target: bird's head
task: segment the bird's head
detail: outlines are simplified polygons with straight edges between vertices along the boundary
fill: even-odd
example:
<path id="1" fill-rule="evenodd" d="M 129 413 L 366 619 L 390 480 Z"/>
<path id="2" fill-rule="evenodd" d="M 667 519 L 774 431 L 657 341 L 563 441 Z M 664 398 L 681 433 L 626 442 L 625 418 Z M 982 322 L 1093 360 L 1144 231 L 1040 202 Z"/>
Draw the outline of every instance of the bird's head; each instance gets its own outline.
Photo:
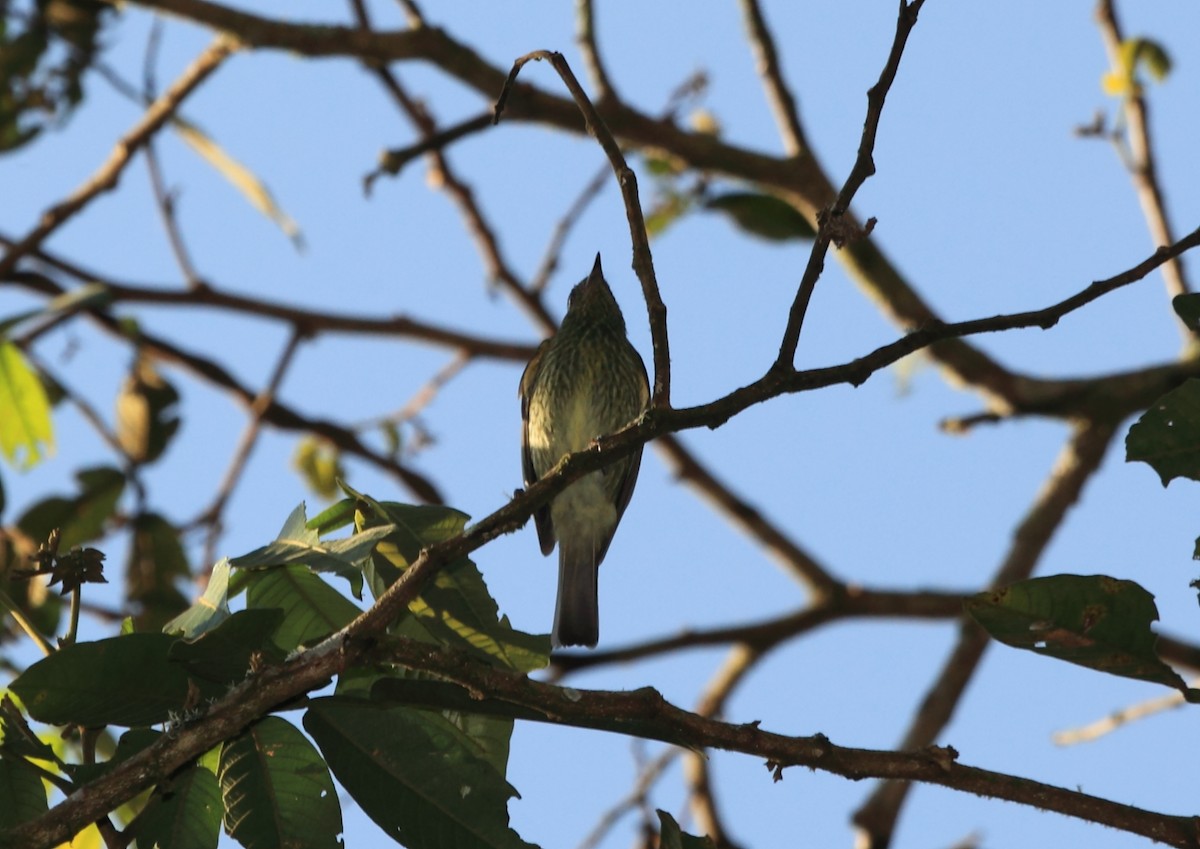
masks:
<path id="1" fill-rule="evenodd" d="M 588 276 L 574 287 L 568 299 L 568 311 L 563 323 L 578 321 L 596 322 L 600 321 L 617 323 L 623 333 L 625 328 L 623 316 L 616 300 L 603 275 L 600 254 L 598 253 L 593 267 Z"/>

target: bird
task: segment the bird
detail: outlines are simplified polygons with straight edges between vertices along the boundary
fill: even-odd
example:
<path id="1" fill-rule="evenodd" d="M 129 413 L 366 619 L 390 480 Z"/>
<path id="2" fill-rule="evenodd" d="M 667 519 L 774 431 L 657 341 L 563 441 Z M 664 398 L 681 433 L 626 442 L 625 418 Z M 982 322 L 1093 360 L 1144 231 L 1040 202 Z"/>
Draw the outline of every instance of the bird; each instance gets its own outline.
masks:
<path id="1" fill-rule="evenodd" d="M 522 470 L 526 487 L 536 482 L 568 454 L 585 449 L 598 438 L 616 431 L 645 412 L 649 398 L 649 384 L 644 361 L 627 338 L 624 317 L 603 275 L 599 253 L 591 271 L 570 293 L 567 312 L 556 333 L 541 344 L 521 376 L 519 390 L 522 418 Z M 598 571 L 637 482 L 642 452 L 640 445 L 636 451 L 575 481 L 533 514 L 542 554 L 547 556 L 559 546 L 559 579 L 552 634 L 553 646 L 595 646 L 599 638 Z"/>

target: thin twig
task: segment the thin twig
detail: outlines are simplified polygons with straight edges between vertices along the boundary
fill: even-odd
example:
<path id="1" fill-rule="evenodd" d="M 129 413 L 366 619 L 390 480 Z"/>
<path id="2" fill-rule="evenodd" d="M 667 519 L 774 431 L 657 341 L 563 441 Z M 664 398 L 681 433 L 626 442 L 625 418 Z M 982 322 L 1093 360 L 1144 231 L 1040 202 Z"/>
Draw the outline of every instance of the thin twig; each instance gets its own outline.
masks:
<path id="1" fill-rule="evenodd" d="M 595 174 L 582 190 L 556 225 L 546 249 L 543 258 L 528 287 L 531 292 L 539 294 L 545 290 L 551 276 L 558 267 L 560 256 L 567 237 L 581 215 L 607 184 L 609 171 L 608 166 L 602 166 Z"/>
<path id="2" fill-rule="evenodd" d="M 1061 746 L 1073 745 L 1093 741 L 1115 731 L 1125 725 L 1148 717 L 1184 706 L 1186 702 L 1183 693 L 1175 691 L 1158 698 L 1152 699 L 1115 711 L 1108 716 L 1081 727 L 1056 732 L 1051 736 L 1054 743 Z M 1196 686 L 1198 682 L 1193 681 L 1190 686 Z"/>
<path id="3" fill-rule="evenodd" d="M 1086 483 L 1099 468 L 1115 431 L 1114 423 L 1085 423 L 1078 425 L 1060 454 L 1050 475 L 1015 532 L 1013 543 L 991 582 L 992 587 L 1004 586 L 1031 575 L 1054 534 L 1061 526 L 1068 511 L 1078 500 Z M 989 643 L 987 633 L 972 621 L 964 618 L 957 642 L 936 679 L 928 690 L 900 746 L 903 751 L 914 751 L 932 745 L 949 722 Z M 911 787 L 911 783 L 892 780 L 880 784 L 852 818 L 859 831 L 858 845 L 867 849 L 889 845 L 900 811 Z"/>
<path id="4" fill-rule="evenodd" d="M 593 87 L 596 93 L 596 100 L 603 107 L 610 101 L 616 101 L 617 95 L 606 69 L 597 44 L 593 0 L 576 0 L 576 41 Z"/>
<path id="5" fill-rule="evenodd" d="M 784 145 L 785 151 L 790 158 L 808 154 L 809 148 L 800 119 L 795 97 L 786 83 L 772 34 L 765 20 L 758 0 L 740 0 L 744 20 L 755 56 L 757 69 L 762 81 Z"/>
<path id="6" fill-rule="evenodd" d="M 146 489 L 138 468 L 138 464 L 129 456 L 117 435 L 94 406 L 80 393 L 74 389 L 41 358 L 33 350 L 26 350 L 26 355 L 32 363 L 54 383 L 67 401 L 74 407 L 117 457 L 126 480 L 133 489 L 138 504 L 145 502 Z"/>
<path id="7" fill-rule="evenodd" d="M 290 304 L 246 296 L 207 285 L 197 290 L 141 286 L 117 282 L 89 269 L 83 268 L 43 249 L 38 249 L 31 256 L 85 284 L 103 286 L 107 304 L 132 303 L 218 308 L 245 315 L 283 322 L 310 334 L 325 332 L 354 333 L 407 338 L 460 351 L 469 351 L 472 355 L 516 362 L 528 361 L 536 349 L 535 345 L 477 336 L 401 315 L 386 317 L 364 314 L 341 314 L 327 310 L 306 309 Z M 69 291 L 44 275 L 34 271 L 19 271 L 9 274 L 6 280 L 53 299 Z M 16 242 L 0 233 L 0 245 L 7 246 Z M 57 321 L 74 313 L 65 311 L 52 317 Z"/>
<path id="8" fill-rule="evenodd" d="M 38 648 L 44 656 L 48 656 L 54 652 L 54 647 L 38 630 L 34 624 L 23 612 L 18 604 L 0 587 L 0 607 L 5 611 Z"/>
<path id="9" fill-rule="evenodd" d="M 208 525 L 205 543 L 204 564 L 214 564 L 216 546 L 223 529 L 223 512 L 241 477 L 261 431 L 264 415 L 273 402 L 286 373 L 304 336 L 298 332 L 293 332 L 280 355 L 267 383 L 249 405 L 249 419 L 236 447 L 222 481 L 212 502 L 192 524 Z"/>
<path id="10" fill-rule="evenodd" d="M 875 173 L 873 151 L 885 101 L 898 69 L 909 34 L 915 25 L 924 0 L 900 0 L 895 36 L 886 62 L 878 80 L 867 92 L 868 106 L 857 156 L 851 171 L 831 207 L 823 212 L 818 221 L 818 231 L 789 315 L 774 369 L 785 371 L 793 368 L 800 334 L 808 306 L 817 281 L 823 272 L 825 256 L 831 243 L 839 246 L 865 236 L 873 226 L 873 219 L 868 219 L 865 229 L 859 231 L 844 217 L 854 196 L 865 180 Z"/>
<path id="11" fill-rule="evenodd" d="M 1129 157 L 1126 163 L 1153 242 L 1157 246 L 1170 244 L 1175 241 L 1172 227 L 1157 174 L 1156 159 L 1149 126 L 1148 103 L 1140 90 L 1122 95 L 1121 108 L 1125 123 Z M 1113 0 L 1099 0 L 1095 12 L 1095 17 L 1112 68 L 1117 69 L 1120 63 L 1121 46 L 1124 38 Z M 1172 297 L 1191 291 L 1182 259 L 1175 259 L 1163 265 L 1162 272 L 1168 295 Z"/>
<path id="12" fill-rule="evenodd" d="M 426 151 L 429 158 L 431 181 L 443 188 L 456 204 L 478 247 L 491 279 L 511 295 L 544 332 L 551 332 L 556 326 L 556 322 L 539 299 L 522 286 L 516 275 L 503 257 L 495 232 L 479 208 L 471 188 L 456 176 L 439 146 L 435 146 Z M 426 108 L 408 93 L 394 73 L 381 63 L 367 63 L 369 67 L 425 140 L 435 139 L 439 133 L 436 123 Z M 350 0 L 360 31 L 371 32 L 371 23 L 365 4 L 360 0 Z"/>
<path id="13" fill-rule="evenodd" d="M 718 849 L 737 849 L 737 845 L 730 836 L 724 818 L 720 813 L 713 787 L 710 760 L 705 753 L 689 751 L 684 756 L 684 770 L 689 792 L 689 806 L 700 832 L 710 838 Z M 733 648 L 703 691 L 695 710 L 698 715 L 720 719 L 724 713 L 724 707 L 735 691 L 763 657 L 762 651 L 740 643 Z"/>
<path id="14" fill-rule="evenodd" d="M 192 261 L 176 216 L 176 202 L 173 193 L 167 188 L 154 140 L 149 138 L 145 147 L 146 162 L 150 178 L 153 195 L 169 244 L 189 288 L 196 289 L 203 285 Z M 152 103 L 157 96 L 155 68 L 161 42 L 162 18 L 156 17 L 151 28 L 143 62 L 143 91 L 140 99 L 146 103 Z"/>
<path id="15" fill-rule="evenodd" d="M 741 497 L 686 451 L 678 438 L 669 435 L 656 441 L 655 447 L 673 468 L 676 479 L 691 485 L 712 505 L 729 519 L 730 523 L 764 546 L 769 554 L 788 571 L 789 575 L 803 583 L 815 600 L 822 600 L 843 585 L 808 552 L 781 528 L 765 516 L 753 505 Z"/>
<path id="16" fill-rule="evenodd" d="M 639 771 L 633 787 L 627 795 L 602 814 L 596 824 L 578 845 L 577 849 L 595 849 L 626 814 L 643 806 L 646 802 L 649 792 L 663 775 L 668 767 L 678 759 L 681 750 L 675 747 L 669 747 L 642 767 Z"/>
<path id="17" fill-rule="evenodd" d="M 423 137 L 417 142 L 402 148 L 386 150 L 380 157 L 379 166 L 364 178 L 364 189 L 369 193 L 377 179 L 385 174 L 396 175 L 409 163 L 422 155 L 442 150 L 455 142 L 469 136 L 491 128 L 493 124 L 491 110 Z"/>
<path id="18" fill-rule="evenodd" d="M 548 61 L 554 68 L 571 94 L 584 120 L 589 132 L 598 142 L 608 158 L 617 180 L 624 201 L 633 252 L 633 267 L 640 281 L 647 307 L 653 348 L 654 382 L 651 403 L 653 410 L 665 410 L 670 408 L 670 360 L 665 305 L 662 301 L 654 271 L 652 255 L 638 193 L 636 174 L 629 167 L 617 143 L 579 83 L 562 54 L 544 50 L 529 53 L 516 60 L 495 103 L 495 121 L 499 121 L 520 70 L 530 61 Z"/>
<path id="19" fill-rule="evenodd" d="M 615 664 L 624 664 L 689 649 L 739 644 L 749 646 L 760 654 L 765 654 L 774 647 L 828 624 L 857 618 L 910 620 L 933 620 L 954 619 L 962 616 L 962 601 L 965 593 L 928 591 L 886 591 L 855 587 L 841 588 L 841 592 L 795 612 L 766 620 L 704 630 L 689 630 L 675 636 L 659 638 L 623 647 L 586 652 L 556 652 L 552 657 L 547 680 L 555 682 L 577 671 Z"/>
<path id="20" fill-rule="evenodd" d="M 79 212 L 101 193 L 115 188 L 122 173 L 136 152 L 168 121 L 188 95 L 207 79 L 238 46 L 237 39 L 221 33 L 165 93 L 151 105 L 136 125 L 120 139 L 104 164 L 84 183 L 63 201 L 48 209 L 39 222 L 26 236 L 11 246 L 0 261 L 0 280 L 6 279 L 15 268 L 18 261 L 38 248 L 48 236 Z"/>

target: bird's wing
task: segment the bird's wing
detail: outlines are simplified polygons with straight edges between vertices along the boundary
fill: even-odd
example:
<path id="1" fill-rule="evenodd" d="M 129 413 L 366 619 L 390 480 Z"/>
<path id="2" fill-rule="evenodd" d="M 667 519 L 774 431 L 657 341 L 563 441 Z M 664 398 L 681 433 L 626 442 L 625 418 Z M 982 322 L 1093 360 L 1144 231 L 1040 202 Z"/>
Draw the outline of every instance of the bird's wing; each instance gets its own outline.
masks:
<path id="1" fill-rule="evenodd" d="M 640 446 L 629 458 L 629 465 L 620 481 L 616 491 L 615 507 L 617 514 L 617 520 L 614 524 L 612 530 L 604 541 L 596 562 L 603 560 L 621 518 L 630 500 L 638 478 L 643 450 Z M 649 384 L 647 372 L 641 356 L 630 346 L 634 361 L 640 369 L 642 381 L 643 408 L 649 403 Z"/>
<path id="2" fill-rule="evenodd" d="M 542 357 L 549 340 L 542 342 L 534 356 L 526 367 L 521 377 L 519 387 L 522 421 L 522 471 L 525 486 L 529 486 L 536 482 L 539 476 L 534 466 L 529 441 L 529 405 L 533 387 L 536 380 Z M 533 516 L 542 554 L 548 556 L 555 547 L 555 537 L 548 503 L 536 509 Z"/>

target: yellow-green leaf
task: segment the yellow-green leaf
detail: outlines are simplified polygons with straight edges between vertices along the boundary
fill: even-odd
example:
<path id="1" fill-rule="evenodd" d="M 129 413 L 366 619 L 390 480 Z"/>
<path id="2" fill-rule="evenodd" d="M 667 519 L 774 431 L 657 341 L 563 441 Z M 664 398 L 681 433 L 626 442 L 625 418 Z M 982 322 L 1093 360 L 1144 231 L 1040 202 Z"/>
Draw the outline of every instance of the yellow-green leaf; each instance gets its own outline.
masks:
<path id="1" fill-rule="evenodd" d="M 46 455 L 53 454 L 53 432 L 50 414 L 50 404 L 40 380 L 16 345 L 4 340 L 0 345 L 0 450 L 10 463 L 19 468 L 28 469 L 35 465 Z"/>
<path id="2" fill-rule="evenodd" d="M 302 250 L 304 245 L 303 236 L 297 223 L 283 211 L 264 182 L 245 166 L 230 155 L 210 137 L 190 122 L 177 118 L 171 124 L 189 146 L 205 159 L 245 196 L 250 203 L 279 227 L 292 241 L 297 250 Z"/>

